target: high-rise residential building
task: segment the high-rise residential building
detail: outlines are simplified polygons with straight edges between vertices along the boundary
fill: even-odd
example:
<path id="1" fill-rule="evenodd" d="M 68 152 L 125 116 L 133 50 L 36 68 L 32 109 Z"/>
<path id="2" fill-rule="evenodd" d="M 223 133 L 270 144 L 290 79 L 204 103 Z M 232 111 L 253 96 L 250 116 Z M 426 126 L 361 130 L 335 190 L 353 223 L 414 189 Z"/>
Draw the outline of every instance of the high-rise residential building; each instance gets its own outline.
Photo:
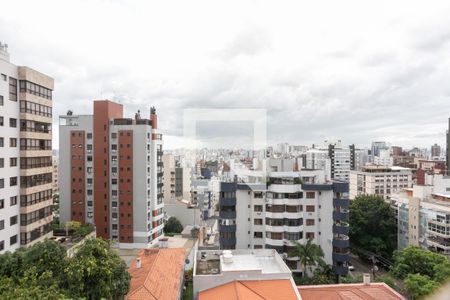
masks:
<path id="1" fill-rule="evenodd" d="M 441 155 L 441 147 L 437 144 L 435 142 L 435 144 L 431 146 L 431 156 L 432 158 L 436 157 L 440 157 Z"/>
<path id="2" fill-rule="evenodd" d="M 53 169 L 52 174 L 53 190 L 53 194 L 57 194 L 59 191 L 58 174 L 58 170 L 59 160 L 58 156 L 54 156 L 52 157 Z"/>
<path id="3" fill-rule="evenodd" d="M 19 246 L 29 246 L 52 235 L 51 224 L 53 219 L 51 210 L 52 202 L 52 136 L 51 132 L 52 116 L 52 93 L 54 86 L 53 79 L 28 67 L 16 66 L 10 62 L 7 46 L 0 43 L 0 253 L 16 250 Z"/>
<path id="4" fill-rule="evenodd" d="M 450 119 L 449 117 L 448 124 L 448 129 L 446 135 L 446 160 L 447 174 L 450 175 Z"/>
<path id="5" fill-rule="evenodd" d="M 348 183 L 342 182 L 325 182 L 325 175 L 323 170 L 302 170 L 298 172 L 270 172 L 267 176 L 267 183 L 250 183 L 222 182 L 219 200 L 219 221 L 220 243 L 221 249 L 274 249 L 281 254 L 290 268 L 295 272 L 302 272 L 299 259 L 288 255 L 295 245 L 294 241 L 301 243 L 311 240 L 316 244 L 320 245 L 324 252 L 324 260 L 333 266 L 333 271 L 340 276 L 348 273 L 347 264 L 349 257 L 348 219 Z"/>
<path id="6" fill-rule="evenodd" d="M 157 129 L 157 117 L 155 109 L 151 107 L 149 119 L 141 118 L 139 111 L 134 118 L 123 118 L 123 105 L 107 100 L 99 100 L 93 102 L 93 115 L 75 115 L 70 111 L 64 116 L 60 116 L 59 158 L 60 216 L 62 222 L 73 221 L 94 224 L 98 236 L 116 241 L 119 248 L 145 248 L 155 244 L 163 234 L 163 181 L 162 136 Z"/>
<path id="7" fill-rule="evenodd" d="M 386 142 L 382 141 L 374 141 L 376 142 L 372 142 L 371 151 L 371 153 L 372 157 L 377 156 L 379 156 L 379 150 L 382 149 L 386 149 L 388 148 L 386 144 Z"/>
<path id="8" fill-rule="evenodd" d="M 377 165 L 390 167 L 393 166 L 394 160 L 389 149 L 379 149 L 379 155 L 373 157 L 373 164 Z"/>
<path id="9" fill-rule="evenodd" d="M 355 145 L 343 146 L 340 140 L 336 142 L 325 141 L 323 146 L 316 148 L 314 147 L 306 152 L 306 168 L 311 169 L 318 169 L 325 170 L 328 177 L 328 179 L 343 181 L 349 181 L 350 170 L 357 170 L 360 166 L 363 152 L 355 148 Z"/>
<path id="10" fill-rule="evenodd" d="M 389 167 L 383 166 L 369 165 L 364 167 L 359 171 L 351 171 L 350 176 L 350 199 L 354 199 L 357 195 L 378 195 L 386 199 L 392 194 L 404 188 L 408 188 L 412 186 L 412 172 L 410 168 L 396 167 Z"/>
<path id="11" fill-rule="evenodd" d="M 391 147 L 392 155 L 393 156 L 399 156 L 403 155 L 403 151 L 402 147 L 397 146 L 393 146 Z"/>
<path id="12" fill-rule="evenodd" d="M 426 175 L 425 185 L 416 185 L 411 188 L 402 190 L 392 195 L 390 201 L 392 206 L 396 211 L 398 223 L 398 248 L 402 249 L 411 245 L 417 246 L 450 256 L 450 195 L 448 192 L 450 189 L 450 177 L 446 176 L 433 174 L 434 175 Z"/>
<path id="13" fill-rule="evenodd" d="M 162 158 L 164 167 L 164 190 L 163 194 L 165 203 L 173 203 L 176 201 L 175 192 L 175 160 L 173 155 L 171 154 L 164 154 Z"/>

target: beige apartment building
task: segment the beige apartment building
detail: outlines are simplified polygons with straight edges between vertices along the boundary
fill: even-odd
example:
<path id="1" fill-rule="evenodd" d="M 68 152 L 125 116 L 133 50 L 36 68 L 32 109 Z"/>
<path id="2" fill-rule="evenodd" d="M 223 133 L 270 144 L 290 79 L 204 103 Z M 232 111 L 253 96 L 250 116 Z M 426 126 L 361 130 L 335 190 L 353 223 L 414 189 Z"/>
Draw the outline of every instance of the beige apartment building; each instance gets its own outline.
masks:
<path id="1" fill-rule="evenodd" d="M 404 188 L 408 188 L 412 186 L 412 174 L 411 169 L 396 166 L 390 167 L 375 165 L 370 165 L 362 168 L 361 171 L 350 171 L 350 199 L 354 199 L 357 195 L 377 195 L 383 197 L 384 199 L 388 199 L 392 193 L 399 191 Z"/>
<path id="2" fill-rule="evenodd" d="M 19 246 L 28 246 L 40 241 L 52 235 L 51 224 L 53 219 L 51 207 L 53 202 L 52 197 L 52 92 L 54 88 L 54 82 L 52 78 L 28 67 L 18 66 L 11 63 L 6 45 L 0 43 L 0 71 L 1 75 L 0 88 L 0 208 L 0 253 L 16 250 Z"/>

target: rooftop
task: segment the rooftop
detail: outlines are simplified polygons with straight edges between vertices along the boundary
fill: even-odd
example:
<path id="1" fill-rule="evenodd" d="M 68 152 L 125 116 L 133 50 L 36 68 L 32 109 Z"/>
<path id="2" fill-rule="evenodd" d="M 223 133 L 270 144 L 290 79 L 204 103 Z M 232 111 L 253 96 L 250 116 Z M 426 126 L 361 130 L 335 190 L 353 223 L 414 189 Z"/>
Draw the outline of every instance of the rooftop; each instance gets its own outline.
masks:
<path id="1" fill-rule="evenodd" d="M 300 293 L 302 300 L 313 300 L 317 299 L 324 300 L 351 300 L 355 299 L 364 300 L 376 300 L 380 299 L 387 300 L 404 300 L 405 298 L 394 290 L 384 283 L 372 283 L 368 284 L 358 283 L 356 284 L 342 284 L 320 285 L 312 285 L 298 286 L 298 290 Z"/>
<path id="2" fill-rule="evenodd" d="M 295 291 L 290 280 L 288 279 L 282 279 L 280 280 L 259 280 L 237 281 L 230 282 L 216 287 L 199 292 L 198 296 L 198 300 L 213 300 L 217 299 L 238 300 L 242 299 L 249 300 L 268 300 L 272 299 L 281 300 L 285 300 L 298 299 Z"/>
<path id="3" fill-rule="evenodd" d="M 259 271 L 264 274 L 290 273 L 290 271 L 284 263 L 278 253 L 272 249 L 248 249 L 243 250 L 228 250 L 230 255 L 229 259 L 223 256 L 226 252 L 219 250 L 212 250 L 198 251 L 196 254 L 195 271 L 195 275 L 217 275 L 223 272 L 248 271 Z"/>
<path id="4" fill-rule="evenodd" d="M 134 299 L 177 299 L 181 289 L 181 282 L 184 270 L 185 256 L 185 250 L 180 248 L 170 248 L 160 249 L 142 249 L 139 253 L 138 257 L 141 261 L 141 267 L 137 267 L 137 262 L 134 260 L 128 270 L 131 276 L 130 289 L 125 299 L 129 300 Z"/>

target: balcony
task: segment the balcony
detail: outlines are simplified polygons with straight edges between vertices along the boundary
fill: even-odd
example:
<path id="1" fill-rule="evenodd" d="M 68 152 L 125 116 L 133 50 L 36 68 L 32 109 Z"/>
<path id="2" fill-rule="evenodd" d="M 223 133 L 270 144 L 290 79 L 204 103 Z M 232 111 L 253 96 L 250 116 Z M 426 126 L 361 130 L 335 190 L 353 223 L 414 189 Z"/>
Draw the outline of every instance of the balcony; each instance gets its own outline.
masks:
<path id="1" fill-rule="evenodd" d="M 266 244 L 274 246 L 284 246 L 284 240 L 282 239 L 274 239 L 266 238 L 265 241 Z"/>
<path id="2" fill-rule="evenodd" d="M 302 184 L 301 188 L 305 191 L 322 191 L 333 190 L 333 185 L 331 184 Z"/>
<path id="3" fill-rule="evenodd" d="M 222 232 L 236 232 L 236 225 L 221 225 L 220 223 L 219 227 L 219 231 Z"/>
<path id="4" fill-rule="evenodd" d="M 220 211 L 219 213 L 219 217 L 222 219 L 235 219 L 236 217 L 236 211 Z"/>
<path id="5" fill-rule="evenodd" d="M 235 246 L 236 244 L 236 238 L 226 238 L 220 237 L 219 241 L 221 246 L 228 246 L 226 247 Z"/>
<path id="6" fill-rule="evenodd" d="M 333 201 L 333 205 L 336 206 L 343 208 L 348 208 L 349 206 L 349 199 L 338 198 L 334 198 Z"/>
<path id="7" fill-rule="evenodd" d="M 219 205 L 226 206 L 235 206 L 236 204 L 236 198 L 220 198 L 219 203 L 221 204 Z"/>
<path id="8" fill-rule="evenodd" d="M 341 234 L 348 235 L 349 231 L 349 227 L 348 223 L 342 223 L 338 224 L 334 224 L 333 227 L 333 233 L 337 234 Z"/>
<path id="9" fill-rule="evenodd" d="M 334 252 L 332 253 L 332 257 L 333 261 L 341 262 L 345 262 L 349 261 L 350 250 L 345 252 Z"/>
<path id="10" fill-rule="evenodd" d="M 349 242 L 349 238 L 348 236 L 342 235 L 343 236 L 333 237 L 332 245 L 335 247 L 340 248 L 349 248 L 350 244 Z"/>
<path id="11" fill-rule="evenodd" d="M 332 267 L 332 271 L 337 275 L 347 275 L 348 273 L 348 268 L 347 266 L 343 266 L 333 265 Z"/>
<path id="12" fill-rule="evenodd" d="M 334 211 L 333 214 L 333 220 L 339 220 L 348 221 L 349 217 L 349 213 L 346 211 Z"/>

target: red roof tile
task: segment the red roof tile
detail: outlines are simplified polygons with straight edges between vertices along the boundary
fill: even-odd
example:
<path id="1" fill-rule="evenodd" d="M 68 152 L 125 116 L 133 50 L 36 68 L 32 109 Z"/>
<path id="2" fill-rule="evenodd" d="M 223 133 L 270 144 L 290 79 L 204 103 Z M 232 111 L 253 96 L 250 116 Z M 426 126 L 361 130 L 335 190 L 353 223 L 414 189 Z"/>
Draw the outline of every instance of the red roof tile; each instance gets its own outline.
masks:
<path id="1" fill-rule="evenodd" d="M 128 270 L 131 276 L 130 290 L 126 297 L 127 300 L 149 299 L 166 300 L 176 299 L 179 294 L 181 282 L 184 275 L 185 250 L 181 248 L 174 248 L 160 249 L 157 248 L 153 249 L 142 249 L 138 256 L 141 260 L 141 268 L 137 268 L 135 259 Z"/>
<path id="2" fill-rule="evenodd" d="M 372 283 L 365 285 L 360 283 L 358 284 L 345 284 L 323 285 L 297 286 L 303 300 L 313 300 L 317 299 L 324 300 L 404 300 L 405 298 L 394 290 L 384 283 Z"/>
<path id="3" fill-rule="evenodd" d="M 272 300 L 293 300 L 298 299 L 290 280 L 285 279 L 283 280 L 259 280 L 235 281 L 199 292 L 198 296 L 198 300 Z"/>

